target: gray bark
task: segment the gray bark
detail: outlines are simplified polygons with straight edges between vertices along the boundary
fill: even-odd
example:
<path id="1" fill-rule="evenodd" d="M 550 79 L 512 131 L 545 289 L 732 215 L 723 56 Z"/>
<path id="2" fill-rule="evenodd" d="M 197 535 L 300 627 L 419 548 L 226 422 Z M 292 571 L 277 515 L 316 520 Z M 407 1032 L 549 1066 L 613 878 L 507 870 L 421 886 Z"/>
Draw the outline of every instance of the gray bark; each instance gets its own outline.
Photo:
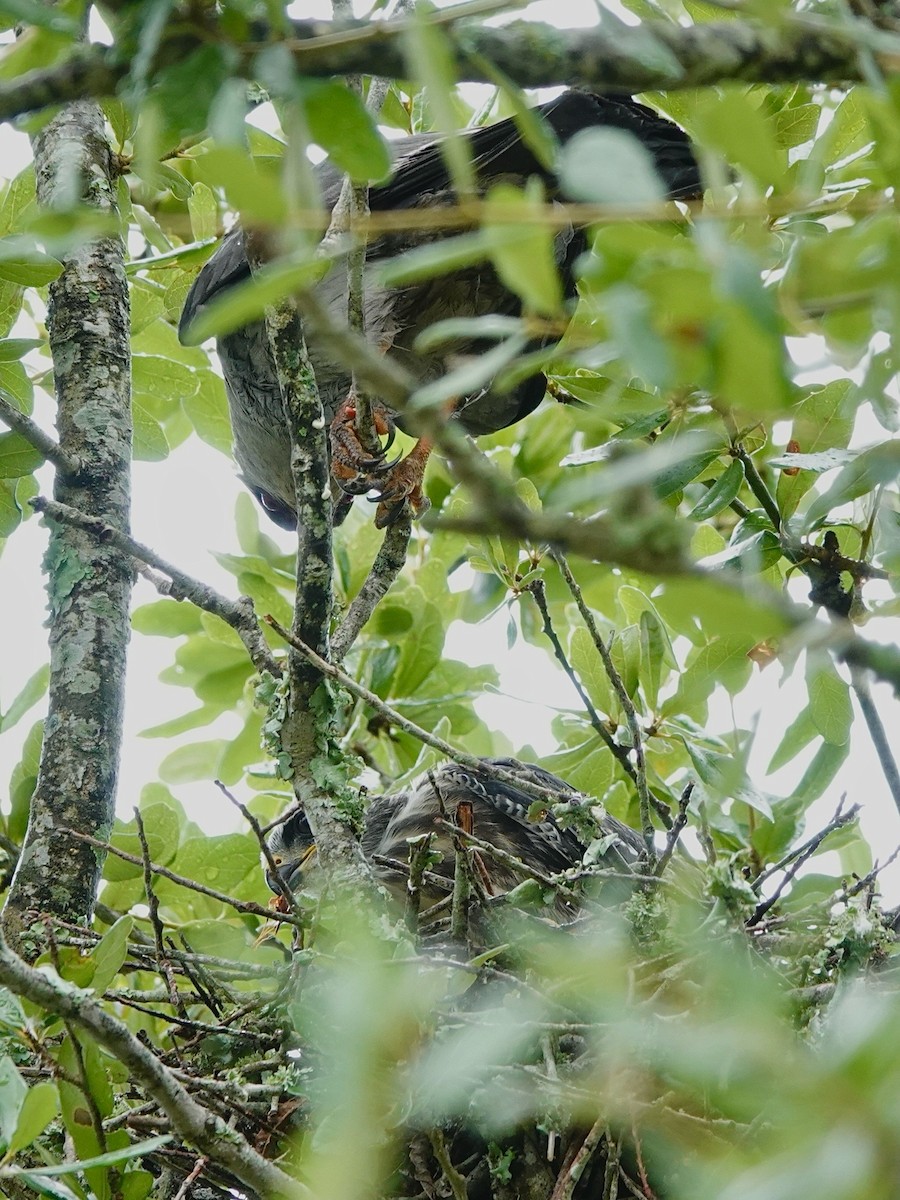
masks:
<path id="1" fill-rule="evenodd" d="M 673 23 L 644 21 L 638 28 L 559 29 L 533 22 L 518 22 L 499 29 L 455 20 L 444 12 L 433 19 L 446 26 L 460 81 L 494 83 L 498 69 L 521 87 L 574 85 L 631 92 L 701 87 L 731 80 L 753 83 L 819 82 L 836 83 L 864 80 L 862 48 L 868 51 L 890 73 L 897 56 L 893 38 L 862 19 L 834 21 L 795 13 L 776 28 L 741 20 L 682 27 Z M 388 22 L 292 22 L 292 51 L 299 73 L 315 77 L 360 73 L 403 79 L 416 74 L 407 61 L 404 37 L 409 22 L 397 20 Z M 78 98 L 110 96 L 131 66 L 113 46 L 76 50 L 67 61 L 0 84 L 0 120 Z M 200 46 L 207 33 L 198 38 L 179 14 L 176 30 L 161 41 L 154 68 L 181 61 Z M 240 73 L 252 79 L 257 51 L 252 42 L 241 46 Z M 274 34 L 259 24 L 253 30 L 258 41 L 268 45 Z"/>
<path id="2" fill-rule="evenodd" d="M 80 527 L 50 523 L 50 540 L 47 555 L 51 664 L 50 700 L 39 772 L 23 852 L 3 915 L 5 933 L 27 954 L 38 948 L 21 940 L 32 914 L 48 913 L 77 923 L 90 921 L 104 856 L 61 831 L 70 827 L 107 839 L 112 827 L 120 746 L 132 568 L 129 558 Z M 68 256 L 63 272 L 51 287 L 48 325 L 58 406 L 57 423 L 60 447 L 76 470 L 56 473 L 55 499 L 120 529 L 128 529 L 131 444 L 129 310 L 122 240 L 110 235 L 81 245 Z M 116 170 L 99 107 L 81 102 L 60 113 L 34 140 L 38 202 L 47 209 L 64 209 L 80 201 L 115 219 Z"/>

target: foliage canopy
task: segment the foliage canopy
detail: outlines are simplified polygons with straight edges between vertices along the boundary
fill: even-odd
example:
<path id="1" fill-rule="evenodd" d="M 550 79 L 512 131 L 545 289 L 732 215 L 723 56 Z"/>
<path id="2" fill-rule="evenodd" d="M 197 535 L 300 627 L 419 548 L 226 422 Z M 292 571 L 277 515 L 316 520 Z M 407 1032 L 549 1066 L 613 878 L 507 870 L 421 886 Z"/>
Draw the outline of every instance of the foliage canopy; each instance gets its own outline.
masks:
<path id="1" fill-rule="evenodd" d="M 389 589 L 347 645 L 338 684 L 314 672 L 303 707 L 300 657 L 269 624 L 260 629 L 135 545 L 104 551 L 168 577 L 159 598 L 133 611 L 136 636 L 159 639 L 163 681 L 188 692 L 172 719 L 146 732 L 171 747 L 129 821 L 88 811 L 76 786 L 55 832 L 89 834 L 103 875 L 96 910 L 57 898 L 7 934 L 37 971 L 0 951 L 0 1191 L 81 1200 L 230 1195 L 530 1197 L 643 1196 L 868 1200 L 896 1195 L 900 1003 L 893 985 L 893 914 L 881 912 L 875 858 L 857 826 L 862 787 L 828 820 L 809 817 L 848 759 L 854 721 L 863 723 L 899 808 L 900 780 L 871 681 L 900 690 L 900 659 L 889 635 L 898 614 L 900 423 L 895 341 L 900 335 L 896 19 L 889 8 L 760 6 L 738 14 L 692 0 L 626 0 L 628 62 L 573 65 L 561 84 L 631 68 L 648 101 L 695 139 L 707 189 L 703 207 L 663 205 L 634 145 L 614 139 L 562 165 L 581 201 L 564 215 L 591 229 L 569 312 L 550 252 L 559 211 L 534 190 L 504 187 L 459 212 L 446 236 L 395 260 L 384 277 L 396 285 L 487 259 L 523 303 L 522 319 L 478 320 L 491 351 L 408 403 L 425 415 L 494 374 L 515 382 L 540 326 L 551 395 L 527 421 L 431 463 L 428 517 L 413 527 L 402 571 L 375 568 Z M 488 63 L 495 87 L 464 87 L 478 24 L 420 11 L 366 49 L 380 20 L 310 29 L 276 5 L 107 4 L 110 49 L 82 43 L 83 3 L 5 5 L 4 23 L 27 25 L 0 64 L 0 107 L 36 137 L 36 161 L 0 194 L 0 490 L 2 539 L 37 537 L 35 472 L 47 459 L 98 497 L 89 414 L 55 445 L 28 418 L 56 381 L 63 411 L 71 366 L 53 332 L 71 304 L 59 289 L 96 246 L 125 246 L 134 458 L 155 463 L 193 437 L 227 455 L 231 438 L 223 383 L 206 348 L 180 345 L 174 329 L 192 279 L 232 220 L 281 234 L 280 254 L 210 312 L 207 335 L 292 306 L 340 253 L 324 255 L 308 152 L 328 154 L 357 186 L 381 181 L 390 165 L 382 133 L 459 129 L 527 109 L 514 63 Z M 201 780 L 235 789 L 262 826 L 299 798 L 317 819 L 359 820 L 358 783 L 399 789 L 443 758 L 412 726 L 470 755 L 537 756 L 527 740 L 490 728 L 477 701 L 500 683 L 489 647 L 476 667 L 447 655 L 450 625 L 495 629 L 504 613 L 510 645 L 531 643 L 572 680 L 571 706 L 551 717 L 554 748 L 540 762 L 654 843 L 631 885 L 607 878 L 570 929 L 547 920 L 548 882 L 530 877 L 507 902 L 474 898 L 471 924 L 448 929 L 443 911 L 418 924 L 338 875 L 295 907 L 262 945 L 267 895 L 254 831 L 210 836 L 183 809 L 178 788 Z M 32 721 L 11 774 L 2 832 L 11 898 L 35 862 L 66 891 L 66 861 L 38 854 L 50 768 L 41 712 L 51 672 L 40 665 L 18 697 L 0 696 L 0 737 Z M 235 506 L 236 545 L 214 549 L 237 594 L 299 636 L 295 562 L 243 494 Z M 809 47 L 791 82 L 741 83 L 737 67 L 699 88 L 677 46 L 683 28 L 721 47 L 753 35 L 782 72 L 800 34 Z M 361 503 L 333 536 L 333 634 L 369 583 L 383 537 Z M 765 769 L 758 769 L 754 727 L 727 714 L 771 661 L 804 693 Z M 87 546 L 109 546 L 109 534 L 57 509 L 48 566 L 53 620 L 101 566 L 65 547 L 66 529 L 87 530 Z M 98 101 L 107 138 L 96 174 L 69 171 L 50 134 Z M 348 72 L 384 70 L 402 58 L 376 115 Z M 852 44 L 848 82 L 838 87 L 832 63 L 843 38 Z M 114 735 L 73 762 L 114 764 Z M 241 718 L 237 737 L 204 734 L 225 713 Z M 765 776 L 793 765 L 794 783 L 778 795 Z M 344 835 L 319 828 L 326 867 Z M 284 734 L 300 706 L 312 733 Z M 533 27 L 535 62 L 555 35 Z M 614 39 L 621 19 L 603 11 L 600 31 Z M 457 182 L 471 169 L 463 154 L 450 161 Z M 106 675 L 80 642 L 91 678 Z"/>

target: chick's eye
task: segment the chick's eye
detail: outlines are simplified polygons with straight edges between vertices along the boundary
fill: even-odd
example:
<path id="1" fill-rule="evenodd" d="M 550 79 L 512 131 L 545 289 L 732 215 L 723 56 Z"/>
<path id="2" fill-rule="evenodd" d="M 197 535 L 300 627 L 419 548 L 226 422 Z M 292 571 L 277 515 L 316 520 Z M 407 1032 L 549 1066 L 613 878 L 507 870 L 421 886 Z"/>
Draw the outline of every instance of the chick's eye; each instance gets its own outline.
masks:
<path id="1" fill-rule="evenodd" d="M 275 855 L 273 858 L 275 865 L 278 866 L 282 865 L 283 859 L 281 855 Z"/>

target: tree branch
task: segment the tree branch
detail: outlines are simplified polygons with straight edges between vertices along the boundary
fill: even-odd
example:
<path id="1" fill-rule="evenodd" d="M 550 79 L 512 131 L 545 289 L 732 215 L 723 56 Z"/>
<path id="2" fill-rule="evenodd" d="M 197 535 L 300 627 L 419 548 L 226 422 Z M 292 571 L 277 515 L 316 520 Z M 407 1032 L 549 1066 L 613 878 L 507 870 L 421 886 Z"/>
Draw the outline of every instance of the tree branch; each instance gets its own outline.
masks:
<path id="1" fill-rule="evenodd" d="M 0 984 L 49 1012 L 57 1014 L 83 1029 L 128 1068 L 131 1075 L 159 1104 L 179 1134 L 205 1154 L 231 1171 L 240 1182 L 264 1195 L 294 1200 L 309 1195 L 308 1189 L 257 1153 L 238 1132 L 194 1099 L 152 1052 L 133 1035 L 124 1024 L 105 1011 L 89 994 L 42 971 L 36 971 L 12 953 L 4 939 L 0 936 Z"/>
<path id="2" fill-rule="evenodd" d="M 401 572 L 405 563 L 412 525 L 411 515 L 404 513 L 386 529 L 383 541 L 370 571 L 332 638 L 332 662 L 341 663 L 360 632 Z"/>
<path id="3" fill-rule="evenodd" d="M 2 917 L 4 933 L 18 947 L 31 911 L 45 912 L 86 924 L 91 918 L 102 867 L 102 856 L 62 831 L 73 826 L 97 833 L 113 822 L 121 738 L 132 569 L 115 548 L 102 545 L 82 528 L 53 523 L 48 551 L 51 670 L 49 710 L 26 838 Z M 47 324 L 53 363 L 60 448 L 67 461 L 82 464 L 76 479 L 58 472 L 54 492 L 56 499 L 116 527 L 127 528 L 129 518 L 131 445 L 129 307 L 122 240 L 117 236 L 83 242 L 66 256 L 63 273 L 51 284 Z M 74 183 L 82 203 L 100 213 L 116 217 L 117 169 L 107 140 L 103 115 L 97 105 L 81 103 L 60 112 L 34 139 L 37 200 L 46 211 L 70 206 Z"/>
<path id="4" fill-rule="evenodd" d="M 104 521 L 72 507 L 37 497 L 30 502 L 33 508 L 50 520 L 87 531 L 101 543 L 108 543 L 122 553 L 168 576 L 167 580 L 151 579 L 159 592 L 178 601 L 187 599 L 197 607 L 218 617 L 233 629 L 241 639 L 256 670 L 280 678 L 282 674 L 281 668 L 266 644 L 251 600 L 244 595 L 233 601 L 170 563 L 151 549 Z"/>
<path id="5" fill-rule="evenodd" d="M 323 674 L 331 678 L 390 722 L 453 761 L 508 784 L 542 802 L 558 802 L 561 798 L 574 799 L 579 793 L 563 793 L 542 787 L 502 769 L 490 766 L 481 758 L 465 753 L 411 721 L 337 666 L 325 660 L 287 630 L 270 614 L 265 619 L 293 648 L 305 657 Z"/>
<path id="6" fill-rule="evenodd" d="M 4 395 L 0 392 L 0 420 L 31 444 L 47 461 L 52 463 L 63 475 L 70 477 L 77 474 L 80 464 L 63 451 L 59 444 L 34 421 L 9 401 Z"/>
<path id="7" fill-rule="evenodd" d="M 449 53 L 453 56 L 460 81 L 495 83 L 498 71 L 523 88 L 565 85 L 633 92 L 707 86 L 730 80 L 774 84 L 798 81 L 836 83 L 865 79 L 859 52 L 865 48 L 887 73 L 896 70 L 897 39 L 862 20 L 841 16 L 840 23 L 787 12 L 776 29 L 742 19 L 683 27 L 666 21 L 645 21 L 639 26 L 560 29 L 535 22 L 518 21 L 499 29 L 463 20 L 452 10 L 433 14 L 428 23 L 443 25 Z M 288 46 L 298 71 L 308 77 L 367 74 L 403 80 L 411 74 L 404 43 L 411 25 L 407 19 L 384 21 L 292 22 Z M 130 66 L 107 47 L 80 48 L 64 62 L 0 85 L 0 120 L 75 99 L 110 97 Z M 184 61 L 210 33 L 205 28 L 192 35 L 181 12 L 171 33 L 161 39 L 154 67 Z M 261 22 L 254 26 L 251 40 L 239 46 L 241 74 L 252 79 L 259 47 L 277 39 L 278 34 Z"/>
<path id="8" fill-rule="evenodd" d="M 288 712 L 281 731 L 281 743 L 291 762 L 294 795 L 309 819 L 318 854 L 331 879 L 366 887 L 372 884 L 372 875 L 350 826 L 338 806 L 344 785 L 341 755 L 335 739 L 336 703 L 318 666 L 308 657 L 295 651 L 298 643 L 312 646 L 323 661 L 330 657 L 329 630 L 333 609 L 332 502 L 326 420 L 307 349 L 303 325 L 296 305 L 288 300 L 265 314 L 269 340 L 278 376 L 291 443 L 291 465 L 295 494 L 298 539 L 296 591 L 288 670 L 289 696 Z"/>

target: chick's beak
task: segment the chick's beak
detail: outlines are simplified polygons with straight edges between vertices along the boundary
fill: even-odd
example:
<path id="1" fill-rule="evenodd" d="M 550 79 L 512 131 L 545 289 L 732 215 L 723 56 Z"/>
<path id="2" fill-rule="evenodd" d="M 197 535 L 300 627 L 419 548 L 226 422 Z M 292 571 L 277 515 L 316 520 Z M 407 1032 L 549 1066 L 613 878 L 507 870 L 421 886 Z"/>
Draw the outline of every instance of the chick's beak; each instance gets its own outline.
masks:
<path id="1" fill-rule="evenodd" d="M 315 856 L 316 850 L 315 842 L 301 849 L 298 857 L 284 861 L 278 864 L 281 878 L 291 892 L 298 890 L 308 863 Z M 266 870 L 266 881 L 270 889 L 280 897 L 281 891 L 271 871 Z"/>

